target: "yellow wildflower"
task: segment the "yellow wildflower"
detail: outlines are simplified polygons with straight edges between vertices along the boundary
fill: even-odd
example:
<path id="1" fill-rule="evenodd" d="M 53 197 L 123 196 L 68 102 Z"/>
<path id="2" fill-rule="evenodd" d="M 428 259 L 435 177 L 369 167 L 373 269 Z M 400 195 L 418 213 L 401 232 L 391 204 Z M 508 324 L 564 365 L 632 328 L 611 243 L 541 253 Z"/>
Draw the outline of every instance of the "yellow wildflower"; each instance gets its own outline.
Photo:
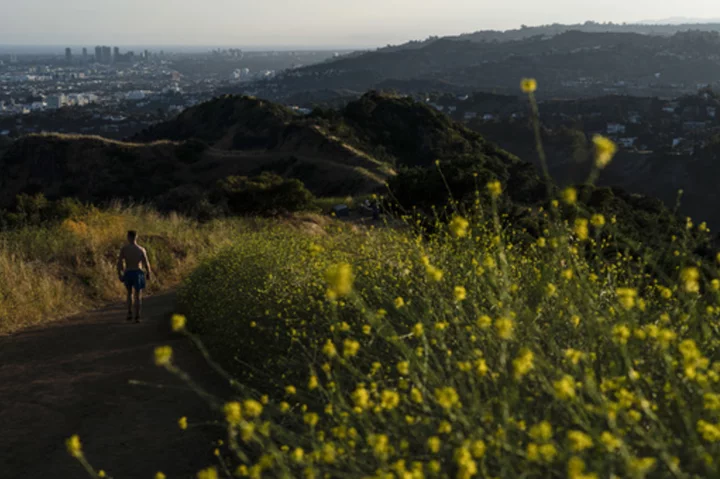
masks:
<path id="1" fill-rule="evenodd" d="M 572 376 L 566 375 L 561 378 L 561 379 L 554 382 L 553 384 L 556 396 L 562 400 L 571 400 L 576 397 L 575 382 Z"/>
<path id="2" fill-rule="evenodd" d="M 224 411 L 226 420 L 229 424 L 234 425 L 239 424 L 242 420 L 242 405 L 238 402 L 229 402 L 224 405 Z"/>
<path id="3" fill-rule="evenodd" d="M 613 452 L 619 449 L 622 445 L 622 440 L 616 437 L 608 431 L 604 431 L 600 436 L 600 440 L 609 452 Z"/>
<path id="4" fill-rule="evenodd" d="M 460 216 L 455 216 L 449 224 L 449 228 L 453 236 L 460 238 L 467 236 L 468 233 L 469 223 L 466 219 Z"/>
<path id="5" fill-rule="evenodd" d="M 445 409 L 450 409 L 456 406 L 460 406 L 459 396 L 454 388 L 450 387 L 445 387 L 443 388 L 435 389 L 435 396 L 436 400 L 441 407 Z"/>
<path id="6" fill-rule="evenodd" d="M 633 288 L 622 287 L 624 288 L 617 288 L 616 291 L 617 296 L 620 303 L 626 310 L 632 309 L 636 304 L 637 290 Z"/>
<path id="7" fill-rule="evenodd" d="M 567 187 L 562 191 L 561 195 L 563 202 L 569 205 L 574 205 L 577 201 L 577 190 L 572 187 Z"/>
<path id="8" fill-rule="evenodd" d="M 514 327 L 514 321 L 508 318 L 502 317 L 495 320 L 495 328 L 499 338 L 504 340 L 508 340 L 512 338 Z"/>
<path id="9" fill-rule="evenodd" d="M 465 287 L 461 286 L 456 286 L 454 289 L 454 297 L 456 301 L 461 302 L 459 301 L 464 301 L 467 297 L 467 292 Z"/>
<path id="10" fill-rule="evenodd" d="M 518 357 L 513 360 L 512 365 L 513 363 L 514 376 L 515 380 L 520 381 L 533 367 L 533 362 L 534 356 L 533 352 L 528 349 L 522 349 L 519 354 Z"/>
<path id="11" fill-rule="evenodd" d="M 543 421 L 531 427 L 529 433 L 530 437 L 537 441 L 542 442 L 549 441 L 552 437 L 552 425 L 547 421 Z"/>
<path id="12" fill-rule="evenodd" d="M 373 453 L 376 457 L 382 460 L 386 460 L 390 452 L 389 441 L 388 436 L 384 434 L 372 434 L 368 436 L 368 444 L 372 447 Z"/>
<path id="13" fill-rule="evenodd" d="M 589 235 L 588 220 L 583 218 L 576 218 L 574 225 L 574 232 L 577 237 L 580 241 L 584 241 L 588 239 Z"/>
<path id="14" fill-rule="evenodd" d="M 439 452 L 441 446 L 441 442 L 440 438 L 436 436 L 432 436 L 427 440 L 427 444 L 428 448 L 431 452 L 435 454 Z"/>
<path id="15" fill-rule="evenodd" d="M 305 413 L 303 417 L 303 422 L 313 427 L 318 423 L 319 419 L 319 415 L 316 413 Z"/>
<path id="16" fill-rule="evenodd" d="M 682 270 L 680 277 L 685 291 L 691 293 L 698 293 L 700 289 L 699 280 L 700 276 L 698 268 L 693 267 L 689 267 Z"/>
<path id="17" fill-rule="evenodd" d="M 171 323 L 172 331 L 177 332 L 185 329 L 186 323 L 186 318 L 184 315 L 174 314 L 171 319 Z"/>
<path id="18" fill-rule="evenodd" d="M 532 78 L 523 78 L 520 85 L 522 92 L 527 94 L 534 93 L 537 89 L 537 83 L 536 79 Z"/>
<path id="19" fill-rule="evenodd" d="M 358 341 L 350 339 L 345 339 L 343 343 L 343 356 L 347 358 L 352 357 L 356 355 L 360 347 L 360 343 Z"/>
<path id="20" fill-rule="evenodd" d="M 78 435 L 73 435 L 65 441 L 67 452 L 73 457 L 78 458 L 83 455 L 82 449 L 82 445 L 80 439 Z"/>
<path id="21" fill-rule="evenodd" d="M 595 146 L 595 165 L 599 168 L 604 168 L 611 162 L 617 151 L 617 145 L 611 140 L 601 135 L 597 135 L 592 139 Z"/>
<path id="22" fill-rule="evenodd" d="M 154 479 L 166 479 L 166 475 L 160 471 L 155 474 Z"/>
<path id="23" fill-rule="evenodd" d="M 491 198 L 498 198 L 502 193 L 502 186 L 500 182 L 496 180 L 497 181 L 492 181 L 487 184 L 487 189 L 490 194 Z"/>
<path id="24" fill-rule="evenodd" d="M 407 361 L 400 361 L 402 362 L 398 362 L 396 367 L 398 372 L 402 375 L 408 375 L 409 373 L 409 362 Z"/>
<path id="25" fill-rule="evenodd" d="M 381 394 L 381 407 L 387 410 L 391 410 L 397 407 L 400 401 L 400 397 L 398 393 L 394 391 L 388 390 L 384 390 Z"/>
<path id="26" fill-rule="evenodd" d="M 255 400 L 250 399 L 243 402 L 243 407 L 245 414 L 248 418 L 253 418 L 257 417 L 261 415 L 263 410 L 263 407 L 261 403 Z"/>
<path id="27" fill-rule="evenodd" d="M 181 430 L 186 430 L 188 426 L 187 417 L 184 416 L 178 419 L 178 425 Z"/>
<path id="28" fill-rule="evenodd" d="M 570 442 L 570 449 L 574 452 L 580 452 L 593 446 L 592 438 L 588 435 L 581 431 L 576 430 L 572 430 L 568 432 L 568 438 Z"/>
<path id="29" fill-rule="evenodd" d="M 325 344 L 322 349 L 322 353 L 331 358 L 336 356 L 337 354 L 337 350 L 332 340 L 328 339 L 327 339 Z"/>
<path id="30" fill-rule="evenodd" d="M 197 473 L 197 479 L 218 479 L 218 474 L 216 468 L 212 467 L 209 467 L 209 468 L 202 470 Z"/>
<path id="31" fill-rule="evenodd" d="M 402 297 L 398 297 L 394 300 L 394 304 L 397 309 L 399 309 L 405 306 L 405 302 L 403 298 Z"/>
<path id="32" fill-rule="evenodd" d="M 168 366 L 171 364 L 173 351 L 171 346 L 160 346 L 155 348 L 154 352 L 155 364 L 158 366 Z"/>
<path id="33" fill-rule="evenodd" d="M 329 286 L 329 295 L 332 299 L 347 296 L 351 292 L 353 287 L 354 277 L 351 265 L 347 263 L 341 263 L 328 268 L 325 274 L 325 278 Z"/>
<path id="34" fill-rule="evenodd" d="M 477 472 L 477 466 L 472 457 L 471 453 L 467 447 L 461 447 L 455 451 L 455 459 L 458 469 L 456 477 L 458 479 L 471 479 Z"/>
<path id="35" fill-rule="evenodd" d="M 605 217 L 601 214 L 595 214 L 591 216 L 591 220 L 590 221 L 592 225 L 599 228 L 599 227 L 603 227 L 606 223 Z"/>

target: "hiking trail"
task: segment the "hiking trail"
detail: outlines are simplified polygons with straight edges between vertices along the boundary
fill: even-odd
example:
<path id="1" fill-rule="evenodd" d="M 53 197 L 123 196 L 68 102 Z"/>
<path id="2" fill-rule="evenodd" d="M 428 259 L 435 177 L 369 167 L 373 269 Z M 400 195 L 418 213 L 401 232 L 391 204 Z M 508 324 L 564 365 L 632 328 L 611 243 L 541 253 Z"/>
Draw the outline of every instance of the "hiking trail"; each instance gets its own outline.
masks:
<path id="1" fill-rule="evenodd" d="M 163 471 L 169 478 L 194 478 L 196 471 L 215 463 L 213 441 L 224 438 L 224 428 L 212 425 L 192 426 L 217 419 L 209 406 L 170 373 L 154 364 L 153 351 L 156 346 L 171 345 L 174 351 L 175 362 L 207 390 L 226 398 L 230 390 L 211 371 L 189 341 L 170 331 L 168 319 L 175 305 L 174 294 L 168 293 L 144 299 L 144 323 L 126 323 L 124 306 L 116 305 L 0 338 L 0 478 L 81 478 L 88 477 L 81 465 L 66 453 L 64 440 L 72 434 L 80 435 L 86 457 L 97 470 L 101 469 L 116 479 L 153 478 L 157 471 Z M 177 420 L 186 415 L 191 426 L 183 432 L 178 426 Z M 129 384 L 133 379 L 150 385 Z"/>

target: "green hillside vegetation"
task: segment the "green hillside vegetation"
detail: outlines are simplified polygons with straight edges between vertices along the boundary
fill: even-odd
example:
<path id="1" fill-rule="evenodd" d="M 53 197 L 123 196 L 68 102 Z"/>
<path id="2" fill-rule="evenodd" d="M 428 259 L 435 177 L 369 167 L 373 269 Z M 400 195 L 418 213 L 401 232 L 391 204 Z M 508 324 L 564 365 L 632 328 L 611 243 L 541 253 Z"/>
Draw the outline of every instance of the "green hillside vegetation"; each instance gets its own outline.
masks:
<path id="1" fill-rule="evenodd" d="M 578 208 L 578 222 L 563 222 L 554 209 L 533 208 L 548 225 L 539 237 L 530 237 L 497 210 L 507 198 L 493 183 L 477 192 L 478 202 L 449 223 L 435 223 L 431 230 L 414 227 L 368 230 L 330 225 L 323 233 L 308 237 L 276 228 L 253 232 L 202 265 L 189 277 L 180 293 L 180 310 L 187 315 L 188 328 L 237 379 L 237 396 L 216 411 L 228 429 L 228 448 L 220 448 L 226 467 L 242 477 L 313 476 L 374 477 L 568 477 L 574 479 L 608 477 L 715 477 L 720 444 L 720 320 L 720 278 L 715 258 L 700 263 L 692 253 L 709 234 L 692 226 L 675 238 L 668 232 L 657 232 L 666 246 L 676 249 L 677 266 L 670 275 L 655 274 L 655 257 L 614 242 L 623 224 Z M 156 363 L 174 369 L 171 350 L 157 350 Z"/>

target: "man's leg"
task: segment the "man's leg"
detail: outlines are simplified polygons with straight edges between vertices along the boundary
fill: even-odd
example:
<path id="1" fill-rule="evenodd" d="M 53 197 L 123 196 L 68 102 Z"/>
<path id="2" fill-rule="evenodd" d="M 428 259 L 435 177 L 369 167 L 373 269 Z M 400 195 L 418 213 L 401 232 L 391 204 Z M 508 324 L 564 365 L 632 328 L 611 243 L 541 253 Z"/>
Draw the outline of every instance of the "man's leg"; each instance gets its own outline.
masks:
<path id="1" fill-rule="evenodd" d="M 142 295 L 142 290 L 137 289 L 139 290 L 135 290 L 135 318 L 136 322 L 140 322 L 141 313 Z"/>
<path id="2" fill-rule="evenodd" d="M 132 320 L 132 289 L 131 287 L 127 287 L 127 300 L 126 298 L 127 306 L 127 319 L 128 321 Z"/>

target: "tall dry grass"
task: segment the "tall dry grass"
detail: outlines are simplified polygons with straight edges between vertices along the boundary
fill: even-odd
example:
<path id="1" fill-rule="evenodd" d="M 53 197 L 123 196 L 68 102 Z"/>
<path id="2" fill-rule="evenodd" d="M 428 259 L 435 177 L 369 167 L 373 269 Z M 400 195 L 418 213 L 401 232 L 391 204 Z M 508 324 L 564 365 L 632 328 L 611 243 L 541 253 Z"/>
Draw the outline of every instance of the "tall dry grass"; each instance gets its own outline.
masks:
<path id="1" fill-rule="evenodd" d="M 125 240 L 125 232 L 131 228 L 140 232 L 140 243 L 148 249 L 150 259 L 156 274 L 149 286 L 150 293 L 172 287 L 207 254 L 229 243 L 237 232 L 247 227 L 242 220 L 225 220 L 201 224 L 174 214 L 162 215 L 148 208 L 116 206 L 103 211 L 95 210 L 50 226 L 24 228 L 0 233 L 0 334 L 64 317 L 110 301 L 120 301 L 124 294 L 124 288 L 117 278 L 116 265 L 118 251 Z"/>

